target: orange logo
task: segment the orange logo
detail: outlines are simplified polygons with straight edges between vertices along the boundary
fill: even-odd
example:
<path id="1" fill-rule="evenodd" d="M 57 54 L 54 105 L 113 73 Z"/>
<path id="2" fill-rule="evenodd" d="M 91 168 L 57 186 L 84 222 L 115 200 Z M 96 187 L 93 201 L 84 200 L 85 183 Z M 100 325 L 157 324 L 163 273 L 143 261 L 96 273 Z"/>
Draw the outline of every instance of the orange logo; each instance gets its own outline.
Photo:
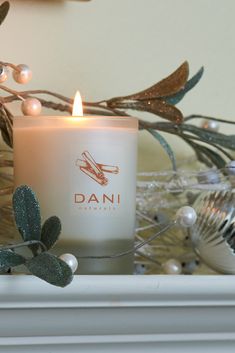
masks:
<path id="1" fill-rule="evenodd" d="M 84 151 L 82 154 L 83 159 L 77 159 L 76 162 L 76 166 L 78 166 L 81 171 L 91 178 L 96 182 L 105 187 L 108 183 L 108 179 L 105 175 L 105 173 L 119 174 L 119 168 L 116 166 L 105 165 L 103 164 L 97 163 L 88 151 Z"/>

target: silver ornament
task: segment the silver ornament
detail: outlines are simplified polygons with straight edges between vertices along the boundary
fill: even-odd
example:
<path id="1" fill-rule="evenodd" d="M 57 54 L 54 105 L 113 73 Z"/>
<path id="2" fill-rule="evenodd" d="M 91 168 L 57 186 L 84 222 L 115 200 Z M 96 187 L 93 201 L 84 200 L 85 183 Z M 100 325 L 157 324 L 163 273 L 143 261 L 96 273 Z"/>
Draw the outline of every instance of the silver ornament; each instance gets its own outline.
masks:
<path id="1" fill-rule="evenodd" d="M 18 70 L 13 70 L 13 77 L 16 82 L 20 84 L 25 84 L 29 82 L 31 80 L 32 76 L 32 72 L 28 66 L 24 64 L 21 64 L 17 66 Z"/>
<path id="2" fill-rule="evenodd" d="M 66 254 L 62 254 L 59 258 L 65 262 L 71 269 L 73 273 L 75 273 L 78 267 L 78 263 L 77 259 L 74 255 L 67 253 Z"/>
<path id="3" fill-rule="evenodd" d="M 176 220 L 179 225 L 185 228 L 187 228 L 193 226 L 196 221 L 197 217 L 197 215 L 194 209 L 195 208 L 193 208 L 189 206 L 184 206 L 179 209 L 176 214 Z"/>
<path id="4" fill-rule="evenodd" d="M 4 83 L 7 79 L 8 77 L 7 73 L 8 75 L 7 68 L 5 66 L 1 65 L 0 68 L 0 83 Z"/>
<path id="5" fill-rule="evenodd" d="M 235 274 L 235 194 L 230 191 L 221 191 L 219 192 L 205 193 L 199 196 L 194 206 L 198 216 L 197 220 L 194 226 L 189 230 L 194 250 L 203 261 L 213 269 L 222 273 Z"/>
<path id="6" fill-rule="evenodd" d="M 22 102 L 21 109 L 23 114 L 27 116 L 36 116 L 40 114 L 42 108 L 41 103 L 38 99 L 34 98 L 27 98 Z"/>

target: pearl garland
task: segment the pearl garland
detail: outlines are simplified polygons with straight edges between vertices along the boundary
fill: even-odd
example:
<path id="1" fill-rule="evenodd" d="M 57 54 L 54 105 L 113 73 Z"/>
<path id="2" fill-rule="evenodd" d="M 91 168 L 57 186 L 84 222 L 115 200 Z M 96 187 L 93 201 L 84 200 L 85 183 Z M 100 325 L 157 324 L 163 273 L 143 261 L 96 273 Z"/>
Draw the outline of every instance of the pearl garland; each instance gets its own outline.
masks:
<path id="1" fill-rule="evenodd" d="M 13 70 L 13 77 L 16 82 L 20 84 L 25 84 L 29 82 L 31 80 L 32 76 L 32 72 L 28 66 L 24 64 L 21 64 L 16 67 L 20 70 Z"/>
<path id="2" fill-rule="evenodd" d="M 74 255 L 67 253 L 66 254 L 62 254 L 59 258 L 65 262 L 71 269 L 73 273 L 75 273 L 78 267 L 78 263 L 77 259 Z"/>
<path id="3" fill-rule="evenodd" d="M 182 270 L 182 267 L 180 262 L 176 259 L 169 259 L 169 260 L 162 264 L 163 271 L 167 274 L 172 275 L 177 275 L 181 274 Z"/>
<path id="4" fill-rule="evenodd" d="M 196 221 L 197 217 L 197 215 L 195 211 L 192 207 L 188 206 L 184 206 L 179 209 L 176 214 L 176 220 L 179 225 L 185 228 L 193 226 Z"/>
<path id="5" fill-rule="evenodd" d="M 219 129 L 219 125 L 218 121 L 214 120 L 204 120 L 201 126 L 203 126 L 201 127 L 210 131 L 217 132 Z"/>
<path id="6" fill-rule="evenodd" d="M 21 109 L 24 115 L 29 116 L 36 116 L 40 114 L 41 112 L 42 107 L 41 103 L 38 99 L 34 98 L 27 98 L 22 102 Z"/>

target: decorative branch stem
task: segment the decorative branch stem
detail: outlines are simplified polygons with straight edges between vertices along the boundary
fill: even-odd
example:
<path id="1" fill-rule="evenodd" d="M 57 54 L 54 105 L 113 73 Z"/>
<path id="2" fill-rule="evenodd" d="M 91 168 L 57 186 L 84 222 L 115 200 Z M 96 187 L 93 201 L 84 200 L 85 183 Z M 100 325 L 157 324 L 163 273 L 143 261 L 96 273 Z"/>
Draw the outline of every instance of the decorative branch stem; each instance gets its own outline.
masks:
<path id="1" fill-rule="evenodd" d="M 18 72 L 20 72 L 20 69 L 15 65 L 11 63 L 5 62 L 0 61 L 0 65 L 9 67 Z"/>
<path id="2" fill-rule="evenodd" d="M 1 250 L 5 250 L 14 249 L 12 250 L 26 246 L 36 245 L 40 245 L 40 247 L 44 250 L 42 251 L 47 251 L 47 248 L 46 247 L 41 241 L 37 240 L 29 240 L 31 241 L 26 241 L 21 243 L 13 244 L 5 246 L 0 247 L 0 252 Z"/>
<path id="3" fill-rule="evenodd" d="M 112 259 L 121 257 L 134 253 L 145 245 L 148 244 L 154 240 L 159 236 L 170 229 L 171 228 L 176 224 L 176 221 L 174 220 L 164 227 L 159 231 L 151 236 L 147 239 L 138 244 L 134 247 L 126 251 L 111 255 L 92 256 L 80 256 L 77 258 L 84 259 Z"/>
<path id="4" fill-rule="evenodd" d="M 3 103 L 10 103 L 16 100 L 32 96 L 33 95 L 43 94 L 52 96 L 60 100 L 70 104 L 72 106 L 74 100 L 57 93 L 45 90 L 35 90 L 23 91 L 19 92 L 8 89 L 8 92 L 13 94 L 11 96 L 1 97 Z M 100 103 L 93 103 L 84 101 L 83 104 L 85 108 L 84 110 L 85 112 L 86 107 L 90 107 L 102 109 L 103 115 L 114 115 L 123 116 L 123 115 L 127 116 L 127 114 L 122 111 L 112 108 L 109 107 L 105 105 L 101 104 L 102 103 L 106 102 L 107 101 L 103 101 Z M 46 103 L 47 101 L 40 98 L 36 97 L 38 99 L 43 103 L 44 101 L 45 106 L 52 109 L 57 110 L 56 106 L 54 102 L 51 102 L 51 105 Z M 63 104 L 58 104 L 58 110 L 72 112 L 72 107 L 69 111 L 67 104 L 64 109 L 62 105 Z M 93 112 L 93 111 L 88 109 L 88 112 Z M 111 113 L 109 114 L 105 113 L 106 111 Z M 94 112 L 99 112 L 98 110 Z"/>
<path id="5" fill-rule="evenodd" d="M 6 92 L 10 93 L 14 96 L 15 96 L 20 100 L 24 100 L 23 96 L 18 92 L 5 86 L 1 85 L 0 84 L 0 89 Z M 1 100 L 4 104 L 5 102 L 4 97 L 1 97 Z"/>
<path id="6" fill-rule="evenodd" d="M 184 122 L 186 122 L 193 119 L 199 119 L 212 120 L 216 120 L 218 122 L 229 124 L 235 124 L 235 121 L 231 121 L 223 119 L 207 116 L 205 116 L 198 114 L 193 114 L 191 115 L 190 115 L 186 117 L 185 116 Z"/>

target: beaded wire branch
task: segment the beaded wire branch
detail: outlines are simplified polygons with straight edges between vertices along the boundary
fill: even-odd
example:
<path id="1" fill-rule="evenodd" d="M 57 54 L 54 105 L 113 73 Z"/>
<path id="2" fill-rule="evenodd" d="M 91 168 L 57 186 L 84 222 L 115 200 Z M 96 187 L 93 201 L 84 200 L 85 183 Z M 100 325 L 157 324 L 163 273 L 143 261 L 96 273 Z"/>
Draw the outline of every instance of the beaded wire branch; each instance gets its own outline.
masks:
<path id="1" fill-rule="evenodd" d="M 162 121 L 150 122 L 139 119 L 139 123 L 140 129 L 145 129 L 154 136 L 166 151 L 172 163 L 173 169 L 177 169 L 174 153 L 167 141 L 159 132 L 165 132 L 176 135 L 186 142 L 194 151 L 199 161 L 210 167 L 224 168 L 228 161 L 233 159 L 228 150 L 235 151 L 235 140 L 234 135 L 226 135 L 216 131 L 218 126 L 215 122 L 221 122 L 229 124 L 235 124 L 233 122 L 195 114 L 188 116 L 184 118 L 182 112 L 174 106 L 198 83 L 202 76 L 203 72 L 203 67 L 188 81 L 189 71 L 188 62 L 184 62 L 178 69 L 169 76 L 147 89 L 143 91 L 131 95 L 113 98 L 96 102 L 84 102 L 84 112 L 91 115 L 113 115 L 128 116 L 127 110 L 142 111 L 147 112 L 159 117 L 164 118 L 168 122 Z M 62 112 L 66 112 L 71 114 L 72 110 L 73 99 L 67 98 L 60 94 L 44 90 L 15 91 L 3 85 L 0 85 L 1 90 L 10 94 L 0 98 L 0 126 L 3 138 L 7 145 L 12 147 L 12 127 L 13 115 L 6 105 L 14 101 L 22 100 L 21 108 L 24 115 L 39 115 L 41 111 L 41 106 Z M 7 68 L 13 69 L 13 76 L 17 83 L 26 83 L 31 79 L 32 75 L 28 66 L 22 64 L 17 66 L 4 62 L 0 62 L 0 83 L 6 82 L 7 76 Z M 198 127 L 188 122 L 199 119 L 204 119 L 202 127 Z M 58 100 L 58 102 L 39 97 L 40 95 L 50 96 Z"/>

